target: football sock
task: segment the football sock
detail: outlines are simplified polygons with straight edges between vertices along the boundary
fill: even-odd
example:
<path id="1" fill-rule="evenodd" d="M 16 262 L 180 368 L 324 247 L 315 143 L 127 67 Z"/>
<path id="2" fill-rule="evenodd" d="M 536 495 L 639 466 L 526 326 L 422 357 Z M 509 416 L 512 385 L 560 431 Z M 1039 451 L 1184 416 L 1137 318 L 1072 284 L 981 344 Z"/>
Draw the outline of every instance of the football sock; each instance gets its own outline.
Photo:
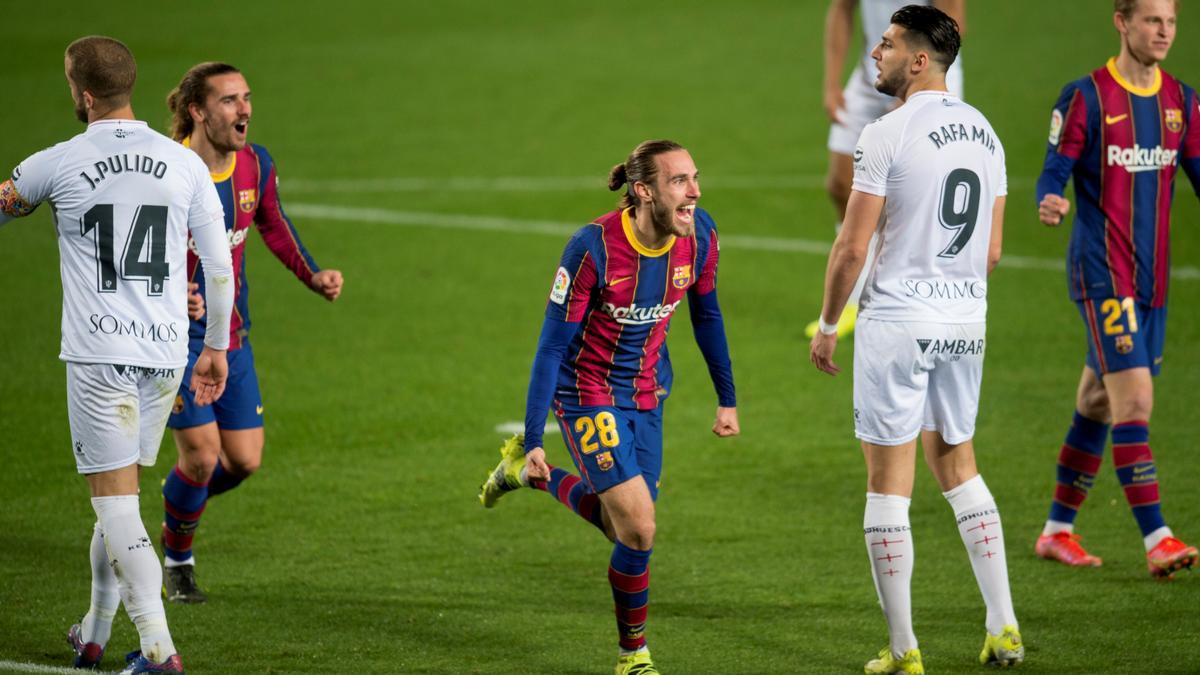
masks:
<path id="1" fill-rule="evenodd" d="M 192 547 L 194 534 L 206 505 L 209 494 L 208 484 L 195 481 L 188 478 L 177 465 L 168 475 L 163 485 L 164 509 L 163 535 L 164 553 L 167 566 L 177 566 L 181 564 L 193 564 Z"/>
<path id="2" fill-rule="evenodd" d="M 141 520 L 136 494 L 104 497 L 93 497 L 91 501 L 102 529 L 108 557 L 118 583 L 120 598 L 138 631 L 142 654 L 152 662 L 160 663 L 176 652 L 168 628 L 161 595 L 162 581 L 162 570 L 146 530 Z"/>
<path id="3" fill-rule="evenodd" d="M 1159 490 L 1155 466 L 1150 448 L 1148 423 L 1144 421 L 1130 421 L 1114 425 L 1112 430 L 1113 462 L 1121 485 L 1143 536 L 1147 537 L 1167 527 L 1161 512 Z"/>
<path id="4" fill-rule="evenodd" d="M 545 491 L 581 517 L 603 531 L 603 525 L 601 513 L 601 506 L 598 496 L 589 490 L 586 484 L 577 476 L 561 468 L 551 467 L 551 476 L 549 481 L 530 481 L 530 485 L 537 489 Z"/>
<path id="5" fill-rule="evenodd" d="M 644 633 L 647 616 L 649 577 L 648 565 L 652 550 L 641 551 L 630 548 L 618 541 L 614 545 L 608 573 L 614 601 L 620 649 L 627 651 L 635 651 L 644 647 L 646 643 Z"/>
<path id="6" fill-rule="evenodd" d="M 911 606 L 911 581 L 914 559 L 914 550 L 908 512 L 911 499 L 902 496 L 867 493 L 864 521 L 864 534 L 877 594 L 888 624 L 891 650 L 894 656 L 900 657 L 909 650 L 917 648 L 918 644 L 912 627 Z"/>
<path id="7" fill-rule="evenodd" d="M 965 546 L 979 587 L 987 608 L 986 627 L 990 634 L 998 636 L 1006 625 L 1017 625 L 1010 592 L 1003 535 L 1000 516 L 992 495 L 979 474 L 943 494 L 953 509 L 961 538 Z"/>
<path id="8" fill-rule="evenodd" d="M 1077 512 L 1093 485 L 1102 460 L 1109 429 L 1108 425 L 1085 417 L 1076 410 L 1073 422 L 1059 453 L 1055 493 L 1043 534 L 1053 534 L 1063 531 L 1071 532 Z"/>
<path id="9" fill-rule="evenodd" d="M 246 477 L 236 475 L 224 467 L 222 462 L 218 460 L 208 484 L 208 497 L 213 497 L 233 489 L 242 483 Z"/>
<path id="10" fill-rule="evenodd" d="M 89 610 L 81 622 L 82 638 L 85 643 L 96 643 L 103 646 L 108 642 L 111 632 L 112 623 L 120 603 L 118 582 L 109 561 L 105 546 L 101 524 L 97 522 L 94 528 L 90 546 L 90 558 L 92 574 L 91 601 Z"/>

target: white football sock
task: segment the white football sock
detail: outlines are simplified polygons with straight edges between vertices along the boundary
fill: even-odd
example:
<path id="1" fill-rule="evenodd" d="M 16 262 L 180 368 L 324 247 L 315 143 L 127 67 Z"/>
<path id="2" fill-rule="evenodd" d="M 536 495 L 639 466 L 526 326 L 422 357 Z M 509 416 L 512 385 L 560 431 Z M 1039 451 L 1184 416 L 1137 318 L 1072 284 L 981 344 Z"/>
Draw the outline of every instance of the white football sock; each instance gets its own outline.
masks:
<path id="1" fill-rule="evenodd" d="M 1046 520 L 1042 533 L 1044 535 L 1052 535 L 1062 532 L 1073 533 L 1073 523 L 1068 523 L 1052 520 Z"/>
<path id="2" fill-rule="evenodd" d="M 140 516 L 137 495 L 122 495 L 106 497 L 95 497 L 91 500 L 104 533 L 104 542 L 117 580 L 121 600 L 138 630 L 143 655 L 152 662 L 161 663 L 176 652 L 168 628 L 161 596 L 162 569 Z"/>
<path id="3" fill-rule="evenodd" d="M 1172 530 L 1166 525 L 1155 530 L 1144 537 L 1144 545 L 1147 553 L 1156 546 L 1164 539 L 1173 536 Z"/>
<path id="4" fill-rule="evenodd" d="M 898 657 L 918 646 L 912 626 L 911 607 L 911 578 L 913 569 L 914 551 L 908 513 L 911 499 L 895 495 L 867 493 L 864 521 L 864 532 L 877 594 L 888 624 L 891 652 Z"/>
<path id="5" fill-rule="evenodd" d="M 96 643 L 104 647 L 109 639 L 113 620 L 120 603 L 118 582 L 110 564 L 103 537 L 101 525 L 98 521 L 94 527 L 90 548 L 90 558 L 92 574 L 91 601 L 89 610 L 81 622 L 82 638 L 85 643 Z"/>
<path id="6" fill-rule="evenodd" d="M 992 495 L 979 474 L 942 495 L 952 507 L 961 537 L 968 554 L 976 579 L 987 608 L 986 627 L 990 634 L 999 635 L 1005 625 L 1017 625 L 1009 585 L 1003 536 L 1000 516 Z"/>

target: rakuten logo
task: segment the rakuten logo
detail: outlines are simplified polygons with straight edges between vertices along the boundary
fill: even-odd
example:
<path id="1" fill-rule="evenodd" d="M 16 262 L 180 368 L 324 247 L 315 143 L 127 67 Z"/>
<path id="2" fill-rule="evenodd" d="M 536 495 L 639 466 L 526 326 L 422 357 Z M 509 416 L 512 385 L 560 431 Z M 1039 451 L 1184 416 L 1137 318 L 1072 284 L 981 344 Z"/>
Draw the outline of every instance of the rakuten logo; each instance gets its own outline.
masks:
<path id="1" fill-rule="evenodd" d="M 1175 165 L 1178 151 L 1157 146 L 1153 148 L 1143 148 L 1135 144 L 1132 148 L 1123 148 L 1117 145 L 1107 145 L 1107 165 L 1112 166 L 1122 166 L 1130 173 L 1159 170 L 1163 167 Z"/>
<path id="2" fill-rule="evenodd" d="M 601 308 L 605 313 L 612 317 L 619 323 L 627 325 L 640 325 L 656 323 L 664 319 L 668 319 L 675 310 L 682 300 L 665 305 L 659 304 L 652 307 L 639 307 L 634 303 L 626 307 L 616 307 L 610 303 L 604 303 Z"/>
<path id="3" fill-rule="evenodd" d="M 231 250 L 236 249 L 239 245 L 243 244 L 247 236 L 249 229 L 245 228 L 237 230 L 227 230 L 227 237 L 229 244 Z M 189 236 L 188 245 L 188 249 L 197 255 L 200 255 L 194 239 Z"/>

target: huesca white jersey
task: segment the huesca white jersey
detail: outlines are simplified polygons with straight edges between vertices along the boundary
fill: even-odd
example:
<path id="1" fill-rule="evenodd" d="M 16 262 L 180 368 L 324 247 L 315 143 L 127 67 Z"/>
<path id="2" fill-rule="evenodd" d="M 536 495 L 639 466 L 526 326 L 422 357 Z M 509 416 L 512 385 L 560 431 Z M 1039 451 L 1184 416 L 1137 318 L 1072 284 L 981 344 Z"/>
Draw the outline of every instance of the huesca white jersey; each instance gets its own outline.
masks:
<path id="1" fill-rule="evenodd" d="M 853 190 L 885 197 L 884 220 L 880 227 L 876 259 L 862 294 L 860 316 L 881 320 L 968 323 L 984 322 L 986 317 L 987 261 L 995 199 L 1008 193 L 1003 148 L 989 122 L 979 111 L 947 92 L 923 91 L 911 95 L 902 106 L 865 127 L 855 152 Z"/>
<path id="2" fill-rule="evenodd" d="M 873 83 L 878 72 L 875 62 L 871 55 L 872 50 L 880 41 L 883 34 L 889 26 L 891 17 L 898 9 L 910 4 L 916 4 L 929 6 L 933 4 L 932 0 L 860 0 L 859 4 L 861 25 L 864 42 L 861 60 L 860 71 L 869 84 Z M 962 62 L 960 53 L 947 71 L 946 79 L 949 90 L 962 97 Z M 882 98 L 892 98 L 882 94 L 878 94 Z"/>
<path id="3" fill-rule="evenodd" d="M 102 120 L 91 123 L 83 134 L 30 156 L 13 171 L 12 181 L 18 193 L 30 205 L 48 201 L 52 208 L 60 252 L 63 298 L 61 360 L 82 363 L 106 363 L 154 368 L 177 368 L 187 365 L 189 324 L 186 307 L 186 250 L 189 228 L 194 231 L 210 228 L 224 230 L 223 209 L 206 166 L 197 154 L 148 127 L 144 122 L 129 120 Z"/>

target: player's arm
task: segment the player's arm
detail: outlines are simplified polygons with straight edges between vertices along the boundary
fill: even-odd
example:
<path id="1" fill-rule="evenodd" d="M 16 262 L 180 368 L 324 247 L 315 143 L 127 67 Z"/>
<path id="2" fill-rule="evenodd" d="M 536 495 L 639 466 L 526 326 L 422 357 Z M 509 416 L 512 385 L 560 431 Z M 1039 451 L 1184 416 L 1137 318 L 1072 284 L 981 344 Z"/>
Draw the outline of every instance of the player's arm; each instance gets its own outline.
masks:
<path id="1" fill-rule="evenodd" d="M 711 240 L 707 255 L 696 282 L 688 291 L 688 306 L 696 342 L 706 362 L 718 399 L 716 417 L 712 430 L 714 434 L 723 437 L 737 435 L 740 431 L 736 408 L 736 395 L 729 349 L 724 323 L 717 296 L 716 280 L 719 252 L 717 233 L 714 227 L 710 233 Z"/>
<path id="2" fill-rule="evenodd" d="M 54 173 L 60 158 L 59 152 L 60 146 L 56 146 L 31 155 L 13 170 L 11 177 L 0 184 L 0 226 L 14 219 L 30 215 L 41 202 L 49 198 Z"/>
<path id="3" fill-rule="evenodd" d="M 539 340 L 532 367 L 526 402 L 524 449 L 527 457 L 527 476 L 536 480 L 549 480 L 549 469 L 545 462 L 543 433 L 554 392 L 559 370 L 568 348 L 579 329 L 592 297 L 597 290 L 600 276 L 594 259 L 586 245 L 587 237 L 592 234 L 588 226 L 577 232 L 567 244 L 554 279 Z"/>
<path id="4" fill-rule="evenodd" d="M 824 33 L 824 61 L 823 106 L 827 115 L 831 121 L 838 122 L 839 110 L 844 109 L 844 102 L 841 79 L 852 36 L 853 26 L 853 15 L 857 0 L 831 0 L 826 15 Z"/>
<path id="5" fill-rule="evenodd" d="M 256 146 L 266 172 L 266 178 L 261 183 L 261 196 L 256 208 L 254 221 L 266 245 L 278 259 L 312 290 L 330 301 L 335 301 L 342 291 L 343 279 L 341 272 L 335 269 L 321 270 L 303 244 L 293 224 L 282 207 L 278 190 L 278 178 L 275 166 L 269 155 Z"/>
<path id="6" fill-rule="evenodd" d="M 965 0 L 934 0 L 933 6 L 954 19 L 958 26 L 960 36 L 965 36 L 967 31 Z"/>
<path id="7" fill-rule="evenodd" d="M 188 224 L 205 276 L 205 306 L 207 317 L 204 347 L 193 368 L 192 379 L 188 386 L 194 393 L 197 405 L 208 405 L 220 397 L 224 390 L 227 374 L 226 350 L 228 349 L 231 317 L 234 304 L 234 290 L 232 260 L 224 223 L 223 209 L 216 191 L 202 162 L 196 157 L 195 169 L 198 188 L 188 215 Z"/>
<path id="8" fill-rule="evenodd" d="M 991 232 L 988 251 L 987 264 L 987 271 L 989 276 L 1001 259 L 1002 249 L 1003 224 L 1006 196 L 1002 195 L 996 198 L 993 206 Z"/>
<path id="9" fill-rule="evenodd" d="M 1086 102 L 1077 85 L 1073 82 L 1064 88 L 1052 111 L 1047 149 L 1042 171 L 1037 182 L 1036 194 L 1039 220 L 1046 225 L 1055 226 L 1061 223 L 1070 208 L 1070 202 L 1063 195 L 1066 184 L 1076 163 L 1083 153 L 1088 142 L 1088 112 Z"/>
<path id="10" fill-rule="evenodd" d="M 1187 124 L 1184 137 L 1181 144 L 1180 162 L 1193 187 L 1196 194 L 1200 198 L 1200 99 L 1194 90 L 1188 89 L 1190 100 L 1188 107 Z"/>
<path id="11" fill-rule="evenodd" d="M 841 370 L 832 360 L 837 341 L 836 326 L 865 263 L 871 237 L 877 226 L 884 208 L 885 200 L 883 196 L 860 191 L 856 188 L 852 190 L 847 205 L 846 217 L 835 241 L 827 265 L 821 317 L 822 327 L 814 336 L 810 345 L 810 359 L 818 369 L 831 375 L 836 374 Z"/>

